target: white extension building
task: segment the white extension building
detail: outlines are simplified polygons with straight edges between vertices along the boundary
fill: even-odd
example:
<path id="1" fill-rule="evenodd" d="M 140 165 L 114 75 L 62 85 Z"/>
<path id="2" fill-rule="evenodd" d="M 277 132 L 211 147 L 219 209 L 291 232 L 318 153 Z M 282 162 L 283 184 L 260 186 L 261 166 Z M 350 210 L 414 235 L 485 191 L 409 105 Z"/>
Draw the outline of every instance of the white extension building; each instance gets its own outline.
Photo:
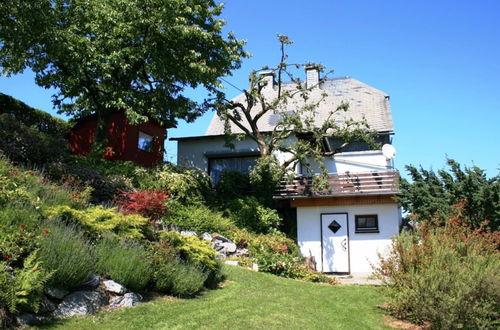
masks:
<path id="1" fill-rule="evenodd" d="M 336 113 L 336 121 L 340 124 L 351 118 L 355 120 L 366 119 L 371 128 L 378 131 L 380 143 L 386 145 L 385 150 L 370 150 L 364 143 L 354 143 L 343 149 L 343 153 L 338 153 L 326 159 L 326 165 L 330 175 L 330 184 L 331 188 L 320 193 L 311 191 L 311 178 L 306 176 L 299 164 L 295 169 L 297 176 L 295 181 L 283 185 L 276 191 L 276 198 L 288 202 L 288 207 L 296 210 L 297 232 L 297 242 L 303 255 L 315 261 L 317 270 L 327 273 L 370 273 L 373 265 L 377 264 L 379 253 L 384 254 L 388 249 L 392 237 L 398 234 L 401 220 L 400 206 L 393 200 L 397 193 L 397 183 L 398 175 L 392 164 L 391 136 L 393 132 L 393 127 L 388 95 L 383 92 L 351 78 L 336 78 L 324 82 L 313 90 L 312 97 L 320 97 L 324 92 L 328 95 L 317 111 L 316 121 L 319 125 L 331 109 L 335 109 L 343 100 L 349 103 L 349 111 Z M 223 170 L 235 170 L 247 172 L 259 155 L 257 144 L 249 138 L 234 142 L 236 148 L 232 149 L 225 147 L 223 123 L 215 114 L 205 135 L 195 137 L 173 138 L 178 141 L 178 164 L 194 166 L 204 170 L 217 182 Z M 260 131 L 272 130 L 277 119 L 275 114 L 267 114 L 260 119 Z M 308 69 L 306 84 L 317 85 L 319 75 L 315 69 Z M 266 89 L 267 97 L 272 98 L 277 92 L 272 77 Z M 330 139 L 324 144 L 329 148 L 334 148 L 340 142 Z M 239 102 L 244 102 L 244 95 L 234 98 Z M 233 132 L 240 132 L 237 127 L 233 127 Z M 291 83 L 284 88 L 293 88 Z M 301 137 L 291 136 L 291 140 Z"/>

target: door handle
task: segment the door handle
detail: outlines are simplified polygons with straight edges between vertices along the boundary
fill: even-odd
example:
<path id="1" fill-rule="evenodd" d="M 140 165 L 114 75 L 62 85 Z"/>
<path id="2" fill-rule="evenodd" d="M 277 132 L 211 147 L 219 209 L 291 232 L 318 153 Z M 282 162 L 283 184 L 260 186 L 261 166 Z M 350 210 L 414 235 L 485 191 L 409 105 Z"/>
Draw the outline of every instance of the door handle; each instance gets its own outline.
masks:
<path id="1" fill-rule="evenodd" d="M 341 242 L 341 246 L 343 251 L 347 251 L 347 238 L 343 238 L 345 239 Z"/>

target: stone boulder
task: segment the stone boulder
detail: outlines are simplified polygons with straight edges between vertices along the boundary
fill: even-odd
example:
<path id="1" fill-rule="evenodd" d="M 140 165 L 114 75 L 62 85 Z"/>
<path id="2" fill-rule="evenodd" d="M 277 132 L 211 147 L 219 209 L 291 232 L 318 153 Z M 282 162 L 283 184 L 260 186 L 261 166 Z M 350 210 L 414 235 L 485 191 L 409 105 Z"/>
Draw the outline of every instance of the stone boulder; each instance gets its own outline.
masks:
<path id="1" fill-rule="evenodd" d="M 106 291 L 114 294 L 123 295 L 127 290 L 124 286 L 112 280 L 108 280 L 102 282 L 104 290 L 106 290 Z"/>
<path id="2" fill-rule="evenodd" d="M 69 293 L 67 290 L 56 288 L 49 288 L 45 290 L 45 294 L 50 298 L 61 300 Z"/>
<path id="3" fill-rule="evenodd" d="M 136 305 L 143 299 L 141 295 L 134 293 L 127 293 L 122 296 L 117 296 L 115 297 L 110 299 L 110 306 L 115 308 L 126 307 L 131 307 Z"/>
<path id="4" fill-rule="evenodd" d="M 57 318 L 63 318 L 71 316 L 80 315 L 94 314 L 102 307 L 108 304 L 108 299 L 105 293 L 100 291 L 76 291 L 66 296 L 53 313 L 53 316 Z"/>
<path id="5" fill-rule="evenodd" d="M 24 326 L 28 326 L 39 325 L 51 319 L 49 317 L 28 313 L 24 313 L 16 317 L 17 324 L 22 327 Z"/>

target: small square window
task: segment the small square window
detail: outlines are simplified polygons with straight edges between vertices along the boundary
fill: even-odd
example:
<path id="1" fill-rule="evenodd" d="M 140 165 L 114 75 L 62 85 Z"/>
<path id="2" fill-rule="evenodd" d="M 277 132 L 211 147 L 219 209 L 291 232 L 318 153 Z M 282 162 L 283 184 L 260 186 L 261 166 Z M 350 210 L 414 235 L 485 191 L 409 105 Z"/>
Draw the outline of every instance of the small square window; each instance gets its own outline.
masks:
<path id="1" fill-rule="evenodd" d="M 139 132 L 138 145 L 138 149 L 149 152 L 152 152 L 153 150 L 153 138 L 152 136 L 140 131 Z"/>
<path id="2" fill-rule="evenodd" d="M 379 233 L 378 220 L 378 216 L 376 215 L 356 215 L 355 218 L 355 233 Z"/>

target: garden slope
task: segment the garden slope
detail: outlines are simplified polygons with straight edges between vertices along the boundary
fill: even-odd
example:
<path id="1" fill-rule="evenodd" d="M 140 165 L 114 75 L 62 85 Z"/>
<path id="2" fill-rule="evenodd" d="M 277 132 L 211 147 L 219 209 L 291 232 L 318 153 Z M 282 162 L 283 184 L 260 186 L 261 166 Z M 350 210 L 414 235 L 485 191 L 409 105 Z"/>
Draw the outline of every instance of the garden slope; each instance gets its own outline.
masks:
<path id="1" fill-rule="evenodd" d="M 206 291 L 199 298 L 170 300 L 160 298 L 136 307 L 112 312 L 102 312 L 92 317 L 70 319 L 47 325 L 43 328 L 72 329 L 136 329 L 155 328 L 184 329 L 188 328 L 218 329 L 222 328 L 241 329 L 255 328 L 318 329 L 385 329 L 382 317 L 383 311 L 375 307 L 384 300 L 380 288 L 354 286 L 340 287 L 302 282 L 286 279 L 263 273 L 258 273 L 234 267 L 226 267 L 228 278 L 222 289 Z"/>

